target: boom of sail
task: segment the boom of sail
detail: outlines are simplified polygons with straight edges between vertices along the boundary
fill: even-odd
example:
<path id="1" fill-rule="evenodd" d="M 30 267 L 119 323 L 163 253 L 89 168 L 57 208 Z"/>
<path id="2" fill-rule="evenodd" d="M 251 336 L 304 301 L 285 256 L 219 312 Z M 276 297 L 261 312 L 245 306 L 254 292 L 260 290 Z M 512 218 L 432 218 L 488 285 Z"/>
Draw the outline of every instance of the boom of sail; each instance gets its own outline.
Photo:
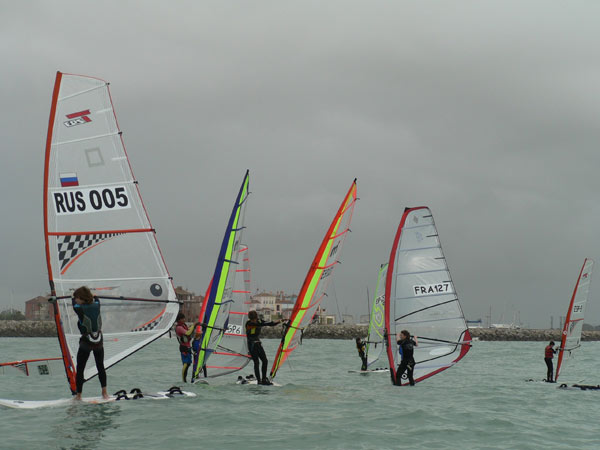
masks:
<path id="1" fill-rule="evenodd" d="M 398 228 L 390 254 L 386 280 L 385 301 L 385 314 L 387 351 L 392 381 L 396 380 L 396 372 L 400 357 L 397 342 L 397 335 L 405 329 L 418 338 L 418 345 L 414 349 L 415 366 L 414 371 L 415 382 L 419 382 L 452 366 L 465 356 L 471 346 L 471 338 L 442 249 L 431 211 L 426 207 L 416 207 L 405 210 Z M 401 384 L 407 384 L 407 380 L 401 380 Z"/>
<path id="2" fill-rule="evenodd" d="M 206 367 L 206 376 L 218 376 L 241 369 L 245 364 L 241 362 L 244 358 L 247 365 L 246 351 L 242 348 L 237 351 L 228 347 L 229 335 L 234 334 L 241 335 L 245 332 L 234 319 L 229 329 L 230 312 L 243 312 L 244 300 L 234 292 L 237 270 L 243 267 L 241 254 L 244 247 L 241 243 L 244 226 L 245 212 L 249 191 L 249 171 L 246 171 L 243 181 L 235 201 L 233 209 L 228 222 L 208 294 L 204 302 L 201 314 L 202 332 L 201 341 L 194 362 L 193 378 L 200 378 L 200 372 Z M 207 361 L 216 352 L 221 354 L 217 362 L 212 368 L 207 365 Z M 231 355 L 236 361 L 229 365 L 223 364 L 223 359 Z"/>
<path id="3" fill-rule="evenodd" d="M 350 230 L 349 228 L 357 198 L 357 187 L 355 178 L 334 218 L 320 246 L 304 281 L 277 351 L 271 371 L 271 377 L 275 376 L 279 368 L 285 361 L 289 355 L 299 344 L 304 328 L 311 323 L 318 306 L 324 297 L 335 267 L 339 262 L 341 252 L 346 236 Z"/>
<path id="4" fill-rule="evenodd" d="M 592 259 L 586 258 L 583 264 L 576 284 L 570 302 L 562 333 L 555 376 L 554 380 L 557 380 L 563 363 L 573 358 L 575 352 L 580 346 L 581 336 L 583 327 L 585 310 L 588 299 L 594 262 Z"/>
<path id="5" fill-rule="evenodd" d="M 107 369 L 168 332 L 174 321 L 179 308 L 172 283 L 130 166 L 114 110 L 107 82 L 96 78 L 57 72 L 49 120 L 44 167 L 43 217 L 47 267 L 54 308 L 54 315 L 66 373 L 71 390 L 75 391 L 75 357 L 80 336 L 71 297 L 74 290 L 83 285 L 87 285 L 100 300 L 104 343 L 104 362 Z M 83 375 L 86 380 L 98 374 L 95 365 L 88 364 Z"/>

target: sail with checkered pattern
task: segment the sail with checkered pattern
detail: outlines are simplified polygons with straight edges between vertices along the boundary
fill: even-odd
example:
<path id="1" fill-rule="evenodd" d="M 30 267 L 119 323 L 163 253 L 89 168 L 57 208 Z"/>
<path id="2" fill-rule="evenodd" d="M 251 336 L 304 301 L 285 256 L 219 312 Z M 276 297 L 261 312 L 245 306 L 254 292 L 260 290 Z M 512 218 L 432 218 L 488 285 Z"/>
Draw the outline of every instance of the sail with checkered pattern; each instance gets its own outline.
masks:
<path id="1" fill-rule="evenodd" d="M 80 336 L 71 298 L 73 290 L 87 285 L 100 300 L 106 368 L 110 367 L 169 331 L 179 309 L 172 283 L 141 197 L 139 188 L 132 171 L 114 111 L 108 83 L 101 79 L 58 72 L 53 93 L 46 147 L 44 181 L 44 230 L 47 266 L 51 291 L 55 298 L 55 317 L 65 368 L 71 389 L 74 390 L 75 360 Z M 88 363 L 83 378 L 88 379 L 97 374 L 94 362 Z"/>

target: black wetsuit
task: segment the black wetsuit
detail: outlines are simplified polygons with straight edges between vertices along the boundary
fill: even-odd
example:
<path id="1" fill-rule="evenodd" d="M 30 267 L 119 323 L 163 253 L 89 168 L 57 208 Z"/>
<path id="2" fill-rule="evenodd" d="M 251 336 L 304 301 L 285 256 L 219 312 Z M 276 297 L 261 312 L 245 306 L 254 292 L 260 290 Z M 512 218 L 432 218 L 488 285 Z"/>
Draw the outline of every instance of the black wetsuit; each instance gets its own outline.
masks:
<path id="1" fill-rule="evenodd" d="M 553 356 L 556 352 L 552 346 L 548 345 L 545 349 L 545 357 L 544 359 L 547 366 L 547 376 L 546 381 L 549 382 L 554 382 L 553 377 Z"/>
<path id="2" fill-rule="evenodd" d="M 367 358 L 365 352 L 365 342 L 361 340 L 356 341 L 356 346 L 360 357 L 362 361 L 361 371 L 362 370 L 363 371 L 367 370 Z"/>
<path id="3" fill-rule="evenodd" d="M 90 304 L 78 304 L 73 299 L 73 306 L 74 310 L 78 316 L 79 320 L 77 325 L 82 335 L 79 342 L 79 348 L 77 354 L 76 379 L 76 385 L 77 393 L 81 393 L 84 380 L 84 372 L 89 356 L 93 352 L 98 373 L 98 377 L 102 388 L 106 387 L 107 383 L 107 379 L 103 361 L 104 357 L 103 340 L 101 329 L 102 327 L 102 322 L 100 314 L 100 301 L 94 296 L 94 301 Z"/>
<path id="4" fill-rule="evenodd" d="M 413 377 L 413 373 L 415 362 L 413 355 L 415 342 L 412 338 L 405 339 L 396 341 L 399 346 L 399 351 L 402 357 L 401 362 L 398 366 L 396 372 L 396 378 L 393 383 L 400 386 L 401 384 L 402 377 L 405 371 L 406 371 L 410 386 L 415 384 Z"/>
<path id="5" fill-rule="evenodd" d="M 245 326 L 246 330 L 248 349 L 254 363 L 254 371 L 256 379 L 259 384 L 267 382 L 267 365 L 268 361 L 260 339 L 260 333 L 263 326 L 273 326 L 278 324 L 274 322 L 266 322 L 259 320 L 255 322 L 247 321 Z M 259 358 L 262 363 L 262 378 L 261 375 L 261 371 L 259 371 Z"/>

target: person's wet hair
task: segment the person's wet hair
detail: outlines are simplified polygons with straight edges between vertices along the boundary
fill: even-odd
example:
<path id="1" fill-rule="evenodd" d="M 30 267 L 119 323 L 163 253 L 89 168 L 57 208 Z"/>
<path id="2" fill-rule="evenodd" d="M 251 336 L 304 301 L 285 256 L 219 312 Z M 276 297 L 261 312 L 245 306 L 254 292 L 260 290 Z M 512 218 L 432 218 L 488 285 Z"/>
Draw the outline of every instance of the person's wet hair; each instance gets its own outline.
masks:
<path id="1" fill-rule="evenodd" d="M 81 299 L 84 303 L 91 304 L 93 301 L 93 295 L 90 290 L 87 286 L 81 286 L 81 287 L 75 290 L 72 297 Z"/>

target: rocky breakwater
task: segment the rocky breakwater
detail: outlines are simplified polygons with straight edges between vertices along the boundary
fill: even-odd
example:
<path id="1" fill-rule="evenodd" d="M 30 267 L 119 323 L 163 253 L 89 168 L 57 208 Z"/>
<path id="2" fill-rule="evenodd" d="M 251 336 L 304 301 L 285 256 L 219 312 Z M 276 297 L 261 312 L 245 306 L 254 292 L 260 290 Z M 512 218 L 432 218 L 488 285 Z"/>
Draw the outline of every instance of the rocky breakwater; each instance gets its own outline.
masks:
<path id="1" fill-rule="evenodd" d="M 28 321 L 0 320 L 0 337 L 57 337 L 55 322 L 51 321 Z"/>
<path id="2" fill-rule="evenodd" d="M 561 330 L 557 329 L 547 330 L 549 329 L 520 329 L 498 328 L 471 328 L 470 332 L 473 338 L 477 338 L 482 341 L 547 341 L 553 340 L 557 343 L 560 343 L 561 337 Z M 600 340 L 600 331 L 582 331 L 582 341 L 596 341 Z"/>
<path id="3" fill-rule="evenodd" d="M 303 339 L 355 339 L 358 335 L 362 338 L 366 337 L 368 329 L 368 326 L 364 325 L 311 325 L 304 330 L 303 335 Z M 272 327 L 264 327 L 261 333 L 261 337 L 268 338 L 281 338 L 283 329 L 282 326 L 276 326 Z"/>

